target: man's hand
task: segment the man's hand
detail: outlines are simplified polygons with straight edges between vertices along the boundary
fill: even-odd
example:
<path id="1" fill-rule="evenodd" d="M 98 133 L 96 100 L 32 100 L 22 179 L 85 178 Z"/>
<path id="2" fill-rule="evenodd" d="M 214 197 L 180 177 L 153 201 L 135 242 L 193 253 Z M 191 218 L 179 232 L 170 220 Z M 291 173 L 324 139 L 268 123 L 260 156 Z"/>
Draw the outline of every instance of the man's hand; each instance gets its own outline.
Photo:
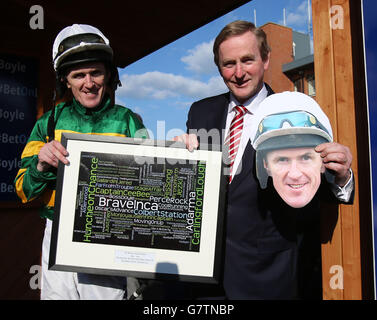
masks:
<path id="1" fill-rule="evenodd" d="M 38 155 L 38 159 L 37 170 L 43 172 L 47 171 L 51 166 L 58 168 L 58 162 L 60 161 L 67 165 L 70 162 L 65 157 L 69 155 L 67 151 L 60 142 L 54 140 L 45 144 L 41 149 Z"/>
<path id="2" fill-rule="evenodd" d="M 333 142 L 331 143 L 325 143 L 318 145 L 315 149 L 316 152 L 320 153 L 324 164 L 327 169 L 332 170 L 335 174 L 335 182 L 338 186 L 343 187 L 348 181 L 350 177 L 350 169 L 352 161 L 352 155 L 348 147 L 345 146 L 338 143 Z"/>
<path id="3" fill-rule="evenodd" d="M 186 147 L 190 152 L 198 148 L 199 144 L 197 137 L 195 134 L 186 134 L 188 133 L 177 136 L 172 139 L 175 141 L 183 142 L 186 146 Z"/>

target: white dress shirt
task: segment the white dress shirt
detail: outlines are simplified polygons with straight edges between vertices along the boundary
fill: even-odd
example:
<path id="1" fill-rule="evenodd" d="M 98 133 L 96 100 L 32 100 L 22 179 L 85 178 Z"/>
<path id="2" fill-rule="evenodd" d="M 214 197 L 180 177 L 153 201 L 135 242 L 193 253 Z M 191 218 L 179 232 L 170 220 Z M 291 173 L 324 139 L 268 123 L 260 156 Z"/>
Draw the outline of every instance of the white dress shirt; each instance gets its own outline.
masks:
<path id="1" fill-rule="evenodd" d="M 266 98 L 268 93 L 264 84 L 263 88 L 254 96 L 242 104 L 248 111 L 244 116 L 243 130 L 242 131 L 239 147 L 234 161 L 232 175 L 232 179 L 235 173 L 240 172 L 241 168 L 238 168 L 241 162 L 244 151 L 248 143 L 253 140 L 252 132 L 256 132 L 253 127 L 253 115 L 257 110 L 261 102 Z M 225 131 L 224 137 L 227 137 L 232 120 L 236 113 L 233 108 L 238 105 L 241 105 L 231 93 L 230 96 L 230 100 L 226 122 Z M 236 170 L 239 169 L 239 171 Z"/>

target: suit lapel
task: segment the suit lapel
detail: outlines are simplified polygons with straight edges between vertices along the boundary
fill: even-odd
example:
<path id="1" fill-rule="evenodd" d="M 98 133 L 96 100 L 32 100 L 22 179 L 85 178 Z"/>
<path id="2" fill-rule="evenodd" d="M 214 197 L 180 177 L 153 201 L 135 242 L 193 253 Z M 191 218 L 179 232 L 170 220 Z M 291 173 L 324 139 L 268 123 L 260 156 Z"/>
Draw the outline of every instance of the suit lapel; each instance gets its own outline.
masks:
<path id="1" fill-rule="evenodd" d="M 207 118 L 207 130 L 215 129 L 219 131 L 221 136 L 221 142 L 223 145 L 223 141 L 224 137 L 222 137 L 222 133 L 225 128 L 227 115 L 228 111 L 229 101 L 229 93 L 227 93 L 220 96 L 214 101 L 214 105 L 213 105 L 211 114 Z"/>

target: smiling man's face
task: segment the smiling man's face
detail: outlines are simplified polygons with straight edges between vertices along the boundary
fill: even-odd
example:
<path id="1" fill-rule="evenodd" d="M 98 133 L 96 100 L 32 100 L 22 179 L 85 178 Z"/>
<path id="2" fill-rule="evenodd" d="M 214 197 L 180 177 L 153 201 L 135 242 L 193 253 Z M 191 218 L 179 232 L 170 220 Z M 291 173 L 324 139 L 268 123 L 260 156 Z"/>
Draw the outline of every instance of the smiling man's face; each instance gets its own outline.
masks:
<path id="1" fill-rule="evenodd" d="M 265 169 L 272 178 L 274 187 L 282 199 L 289 205 L 294 208 L 300 208 L 305 206 L 311 201 L 318 189 L 321 181 L 321 174 L 325 169 L 320 154 L 314 151 L 314 148 L 299 148 L 275 150 L 268 153 L 264 162 Z"/>
<path id="2" fill-rule="evenodd" d="M 245 34 L 230 37 L 221 43 L 219 47 L 219 69 L 225 83 L 229 89 L 240 103 L 243 103 L 256 94 L 263 87 L 263 78 L 265 70 L 267 70 L 269 63 L 269 56 L 263 61 L 261 56 L 257 37 L 250 31 L 243 33 Z"/>
<path id="3" fill-rule="evenodd" d="M 77 101 L 81 103 L 84 107 L 89 108 L 94 108 L 98 106 L 101 102 L 103 97 L 106 90 L 106 83 L 108 79 L 106 69 L 103 63 L 98 62 L 94 62 L 81 65 L 80 66 L 69 71 L 67 78 L 67 87 L 71 89 L 73 95 Z"/>

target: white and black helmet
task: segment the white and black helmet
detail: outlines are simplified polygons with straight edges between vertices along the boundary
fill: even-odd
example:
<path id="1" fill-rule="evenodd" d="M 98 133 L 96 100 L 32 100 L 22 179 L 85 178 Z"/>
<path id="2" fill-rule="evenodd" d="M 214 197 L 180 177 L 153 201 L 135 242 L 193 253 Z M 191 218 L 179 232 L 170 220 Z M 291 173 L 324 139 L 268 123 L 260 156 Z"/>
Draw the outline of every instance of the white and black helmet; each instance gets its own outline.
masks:
<path id="1" fill-rule="evenodd" d="M 331 125 L 329 120 L 316 101 L 312 98 L 303 93 L 286 91 L 286 92 L 271 95 L 262 101 L 253 117 L 255 132 L 252 133 L 252 143 L 253 147 L 256 151 L 256 173 L 261 186 L 264 189 L 267 185 L 268 175 L 263 164 L 263 159 L 268 151 L 291 148 L 314 147 L 322 143 L 333 141 L 333 135 Z"/>
<path id="2" fill-rule="evenodd" d="M 62 29 L 57 36 L 53 44 L 52 55 L 54 68 L 56 75 L 58 96 L 62 97 L 66 89 L 65 84 L 61 81 L 66 75 L 67 68 L 86 62 L 103 62 L 110 73 L 108 85 L 114 91 L 121 85 L 117 68 L 113 62 L 113 52 L 109 41 L 99 29 L 90 25 L 82 24 L 75 24 Z"/>
<path id="3" fill-rule="evenodd" d="M 112 62 L 113 58 L 113 51 L 108 40 L 100 30 L 92 26 L 84 24 L 75 24 L 62 29 L 55 39 L 53 46 L 52 55 L 55 72 L 62 68 L 75 64 L 90 61 L 105 61 Z"/>

